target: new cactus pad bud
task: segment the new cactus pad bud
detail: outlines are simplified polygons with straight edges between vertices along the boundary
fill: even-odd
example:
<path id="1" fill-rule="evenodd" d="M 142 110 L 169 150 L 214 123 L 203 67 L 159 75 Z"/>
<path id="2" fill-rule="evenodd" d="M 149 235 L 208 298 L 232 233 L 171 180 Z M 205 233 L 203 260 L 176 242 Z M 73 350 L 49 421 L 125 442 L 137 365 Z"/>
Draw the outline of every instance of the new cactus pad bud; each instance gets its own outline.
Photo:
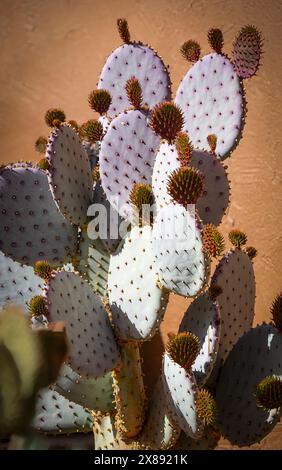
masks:
<path id="1" fill-rule="evenodd" d="M 79 130 L 79 126 L 77 122 L 78 121 L 73 120 L 69 120 L 68 123 L 69 125 L 77 131 Z"/>
<path id="2" fill-rule="evenodd" d="M 246 25 L 248 26 L 243 27 L 237 36 L 233 44 L 233 55 L 232 60 L 235 70 L 239 77 L 243 78 L 250 78 L 256 73 L 259 68 L 263 42 L 261 33 L 258 29 L 251 25 Z"/>
<path id="3" fill-rule="evenodd" d="M 217 136 L 214 134 L 212 134 L 207 136 L 207 140 L 210 148 L 211 153 L 215 154 L 216 150 L 217 142 Z"/>
<path id="4" fill-rule="evenodd" d="M 38 296 L 34 296 L 30 301 L 28 305 L 29 310 L 31 314 L 31 315 L 36 316 L 47 315 L 48 313 L 47 307 L 46 305 L 46 301 L 44 297 L 40 295 L 36 295 Z"/>
<path id="5" fill-rule="evenodd" d="M 140 83 L 138 79 L 134 76 L 127 81 L 126 86 L 126 90 L 127 96 L 129 101 L 135 109 L 140 110 L 142 107 L 142 91 Z"/>
<path id="6" fill-rule="evenodd" d="M 83 139 L 88 141 L 92 143 L 94 143 L 98 141 L 101 141 L 103 137 L 103 128 L 102 124 L 98 121 L 94 119 L 92 119 L 83 124 L 82 124 L 79 130 L 79 133 L 82 138 Z"/>
<path id="7" fill-rule="evenodd" d="M 143 183 L 138 183 L 133 186 L 133 187 L 129 197 L 130 199 L 131 204 L 138 208 L 140 210 L 142 210 L 142 206 L 145 205 L 152 205 L 154 201 L 154 198 L 152 189 L 150 185 Z"/>
<path id="8" fill-rule="evenodd" d="M 58 126 L 58 123 L 64 122 L 66 118 L 64 111 L 60 109 L 56 108 L 48 109 L 45 115 L 45 120 L 46 124 L 50 127 Z"/>
<path id="9" fill-rule="evenodd" d="M 97 182 L 100 178 L 100 169 L 99 165 L 95 165 L 97 166 L 92 170 L 92 174 L 93 180 Z"/>
<path id="10" fill-rule="evenodd" d="M 246 252 L 250 258 L 250 259 L 254 259 L 257 255 L 257 249 L 255 247 L 249 246 L 247 247 L 246 248 Z"/>
<path id="11" fill-rule="evenodd" d="M 208 294 L 209 292 L 209 296 L 212 301 L 216 301 L 217 297 L 221 294 L 222 294 L 223 290 L 221 286 L 218 284 L 213 284 L 209 287 Z"/>
<path id="12" fill-rule="evenodd" d="M 206 224 L 203 230 L 203 240 L 204 250 L 212 257 L 217 257 L 221 255 L 224 250 L 225 246 L 224 242 L 224 238 L 221 234 L 213 224 Z"/>
<path id="13" fill-rule="evenodd" d="M 52 127 L 56 127 L 58 128 L 62 125 L 62 121 L 59 119 L 54 119 L 52 125 L 54 126 Z"/>
<path id="14" fill-rule="evenodd" d="M 234 229 L 230 231 L 228 237 L 230 241 L 235 247 L 240 248 L 247 243 L 247 237 L 245 233 L 237 229 Z"/>
<path id="15" fill-rule="evenodd" d="M 146 222 L 146 209 L 154 204 L 154 197 L 152 189 L 150 185 L 143 183 L 136 183 L 133 187 L 129 196 L 130 203 L 137 209 L 138 213 L 139 221 L 141 224 Z M 152 215 L 150 209 L 150 220 L 152 223 Z"/>
<path id="16" fill-rule="evenodd" d="M 53 270 L 53 269 L 49 263 L 46 261 L 44 260 L 40 261 L 37 261 L 34 266 L 34 273 L 40 277 L 45 280 L 48 280 L 50 277 Z"/>
<path id="17" fill-rule="evenodd" d="M 181 166 L 188 166 L 190 163 L 193 150 L 193 147 L 188 135 L 186 132 L 179 132 L 176 137 L 175 140 L 175 146 L 177 151 L 178 157 L 179 161 L 180 159 Z"/>
<path id="18" fill-rule="evenodd" d="M 282 335 L 282 291 L 280 294 L 276 296 L 275 300 L 273 302 L 271 307 L 270 312 L 272 316 L 272 320 L 276 327 Z"/>
<path id="19" fill-rule="evenodd" d="M 201 51 L 200 45 L 195 41 L 191 40 L 187 40 L 181 47 L 180 51 L 183 57 L 188 61 L 194 63 L 198 61 L 200 57 Z"/>
<path id="20" fill-rule="evenodd" d="M 45 154 L 47 146 L 47 141 L 46 137 L 42 136 L 41 136 L 36 140 L 35 145 L 35 150 L 40 153 L 43 154 Z"/>
<path id="21" fill-rule="evenodd" d="M 256 401 L 258 406 L 266 410 L 279 409 L 282 405 L 282 380 L 279 376 L 271 375 L 273 376 L 268 376 L 261 381 L 257 386 L 256 391 Z"/>
<path id="22" fill-rule="evenodd" d="M 198 169 L 190 167 L 184 167 L 176 170 L 171 174 L 168 180 L 167 185 L 167 189 L 168 193 L 172 198 L 176 202 L 184 206 L 185 207 L 189 204 L 195 204 L 199 197 L 202 195 L 204 187 L 204 178 L 202 174 Z"/>
<path id="23" fill-rule="evenodd" d="M 37 164 L 38 166 L 41 170 L 45 170 L 46 171 L 50 169 L 50 165 L 49 161 L 45 158 L 41 159 Z"/>
<path id="24" fill-rule="evenodd" d="M 112 101 L 110 93 L 106 90 L 100 89 L 99 89 L 92 91 L 89 95 L 88 100 L 90 107 L 95 111 L 102 115 L 107 113 Z"/>
<path id="25" fill-rule="evenodd" d="M 199 352 L 200 348 L 200 343 L 199 338 L 195 335 L 189 332 L 177 334 L 173 338 L 172 335 L 166 346 L 166 350 L 171 359 L 185 369 L 189 370 L 194 362 Z"/>
<path id="26" fill-rule="evenodd" d="M 224 42 L 223 38 L 223 34 L 221 30 L 217 28 L 211 28 L 208 32 L 208 41 L 211 47 L 216 53 L 221 54 Z"/>
<path id="27" fill-rule="evenodd" d="M 215 400 L 211 394 L 208 390 L 203 388 L 198 391 L 196 402 L 196 407 L 197 413 L 198 415 L 205 425 L 210 425 L 215 423 L 217 414 L 217 408 Z"/>
<path id="28" fill-rule="evenodd" d="M 150 121 L 150 125 L 154 132 L 159 135 L 164 139 L 171 143 L 175 140 L 176 136 L 181 130 L 183 126 L 184 122 L 184 117 L 182 111 L 179 107 L 174 104 L 170 102 L 162 102 L 154 108 L 151 114 Z"/>
<path id="29" fill-rule="evenodd" d="M 119 34 L 122 40 L 125 44 L 129 44 L 130 42 L 130 33 L 128 27 L 128 23 L 126 19 L 121 18 L 117 20 L 117 25 Z"/>

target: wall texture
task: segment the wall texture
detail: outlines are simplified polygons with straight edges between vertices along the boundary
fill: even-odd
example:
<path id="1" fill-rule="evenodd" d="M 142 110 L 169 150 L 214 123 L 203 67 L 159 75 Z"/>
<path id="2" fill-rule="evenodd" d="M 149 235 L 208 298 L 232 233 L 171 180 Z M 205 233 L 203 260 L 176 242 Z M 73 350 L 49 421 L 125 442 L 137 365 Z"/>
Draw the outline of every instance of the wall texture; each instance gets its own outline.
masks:
<path id="1" fill-rule="evenodd" d="M 255 262 L 257 285 L 256 323 L 269 319 L 269 305 L 281 288 L 282 266 L 282 219 L 281 214 L 282 204 L 281 181 L 282 176 L 281 131 L 282 125 L 280 80 L 281 74 L 282 0 L 157 0 L 6 0 L 0 0 L 0 163 L 6 163 L 20 159 L 36 160 L 37 156 L 33 148 L 35 139 L 46 131 L 42 116 L 48 107 L 60 106 L 66 111 L 68 118 L 81 122 L 92 116 L 87 104 L 87 93 L 95 88 L 100 71 L 107 56 L 120 42 L 115 26 L 116 17 L 124 16 L 128 19 L 133 38 L 150 43 L 170 66 L 174 92 L 187 69 L 187 65 L 178 52 L 180 45 L 189 38 L 194 38 L 201 44 L 203 54 L 209 51 L 205 33 L 212 25 L 223 29 L 226 45 L 224 49 L 229 54 L 236 33 L 243 24 L 254 24 L 262 30 L 265 40 L 263 63 L 258 75 L 245 83 L 248 106 L 248 115 L 242 141 L 228 162 L 232 193 L 231 204 L 222 224 L 222 230 L 226 234 L 231 227 L 238 226 L 247 232 L 250 243 L 258 249 L 259 254 Z M 174 296 L 170 303 L 162 333 L 165 337 L 168 331 L 174 331 L 188 302 Z"/>

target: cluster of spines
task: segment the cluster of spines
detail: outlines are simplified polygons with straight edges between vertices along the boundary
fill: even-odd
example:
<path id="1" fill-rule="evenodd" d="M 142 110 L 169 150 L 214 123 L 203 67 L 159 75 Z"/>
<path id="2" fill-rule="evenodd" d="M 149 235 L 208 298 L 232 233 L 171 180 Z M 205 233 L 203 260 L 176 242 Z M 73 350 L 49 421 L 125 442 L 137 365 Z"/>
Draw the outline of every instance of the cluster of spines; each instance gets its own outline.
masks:
<path id="1" fill-rule="evenodd" d="M 183 57 L 188 61 L 194 63 L 198 61 L 200 57 L 201 51 L 200 45 L 195 41 L 191 40 L 189 40 L 182 44 L 180 51 Z"/>
<path id="2" fill-rule="evenodd" d="M 48 311 L 46 303 L 46 298 L 41 295 L 37 295 L 32 298 L 29 303 L 28 306 L 29 311 L 31 315 L 36 317 L 38 316 L 42 316 L 42 315 L 46 316 L 48 315 Z"/>
<path id="3" fill-rule="evenodd" d="M 187 133 L 182 131 L 177 134 L 177 135 L 175 139 L 175 146 L 177 153 L 181 166 L 185 166 L 185 167 L 189 165 L 191 160 L 193 149 L 192 143 L 191 142 Z"/>
<path id="4" fill-rule="evenodd" d="M 100 89 L 99 89 L 92 91 L 89 95 L 88 100 L 90 107 L 96 112 L 102 115 L 106 114 L 111 104 L 112 100 L 110 93 L 106 90 Z"/>
<path id="5" fill-rule="evenodd" d="M 155 107 L 152 111 L 150 118 L 150 125 L 156 134 L 160 135 L 162 139 L 165 139 L 169 144 L 173 143 L 178 133 L 181 131 L 184 124 L 184 118 L 182 110 L 176 105 L 170 102 L 163 102 L 155 106 Z"/>
<path id="6" fill-rule="evenodd" d="M 65 122 L 66 116 L 63 110 L 62 110 L 58 108 L 52 108 L 48 110 L 47 111 L 45 115 L 45 121 L 48 127 L 56 127 L 60 126 L 62 122 Z"/>
<path id="7" fill-rule="evenodd" d="M 117 23 L 118 31 L 122 40 L 125 44 L 130 44 L 130 34 L 127 20 L 123 18 L 119 18 L 117 21 Z"/>
<path id="8" fill-rule="evenodd" d="M 185 207 L 190 204 L 195 204 L 200 196 L 202 195 L 204 188 L 204 178 L 202 173 L 198 169 L 191 167 L 181 167 L 172 172 L 168 179 L 167 185 L 167 189 L 168 193 L 172 198 L 175 201 L 179 204 Z"/>
<path id="9" fill-rule="evenodd" d="M 246 244 L 247 242 L 247 238 L 246 234 L 242 231 L 238 229 L 234 229 L 230 231 L 228 237 L 230 241 L 234 247 L 240 248 Z"/>
<path id="10" fill-rule="evenodd" d="M 221 30 L 217 28 L 211 28 L 208 32 L 208 41 L 211 47 L 216 53 L 220 54 L 222 53 L 223 43 L 224 45 L 223 35 Z"/>
<path id="11" fill-rule="evenodd" d="M 204 226 L 203 233 L 203 242 L 204 250 L 212 257 L 217 257 L 221 255 L 224 250 L 225 247 L 224 238 L 218 230 L 213 224 L 207 224 Z"/>
<path id="12" fill-rule="evenodd" d="M 216 421 L 217 413 L 217 408 L 215 400 L 209 390 L 203 388 L 198 391 L 196 401 L 196 407 L 197 413 L 199 417 L 205 425 L 214 425 Z"/>
<path id="13" fill-rule="evenodd" d="M 142 108 L 142 101 L 143 99 L 141 86 L 139 80 L 134 76 L 133 76 L 127 81 L 126 86 L 126 91 L 128 99 L 131 104 L 134 108 L 134 109 L 139 110 Z"/>
<path id="14" fill-rule="evenodd" d="M 266 410 L 278 409 L 278 408 L 282 407 L 282 380 L 279 376 L 272 375 L 265 378 L 257 385 L 256 390 L 256 401 L 258 406 Z"/>
<path id="15" fill-rule="evenodd" d="M 171 359 L 182 367 L 186 370 L 190 370 L 199 352 L 200 348 L 200 342 L 197 336 L 190 332 L 186 332 L 184 333 L 180 333 L 176 335 L 170 335 L 169 340 L 166 346 L 167 353 Z"/>
<path id="16" fill-rule="evenodd" d="M 86 122 L 80 126 L 79 131 L 80 136 L 84 139 L 92 143 L 96 143 L 97 141 L 101 141 L 103 137 L 103 133 L 104 133 L 102 124 L 98 121 L 94 119 L 91 119 Z"/>

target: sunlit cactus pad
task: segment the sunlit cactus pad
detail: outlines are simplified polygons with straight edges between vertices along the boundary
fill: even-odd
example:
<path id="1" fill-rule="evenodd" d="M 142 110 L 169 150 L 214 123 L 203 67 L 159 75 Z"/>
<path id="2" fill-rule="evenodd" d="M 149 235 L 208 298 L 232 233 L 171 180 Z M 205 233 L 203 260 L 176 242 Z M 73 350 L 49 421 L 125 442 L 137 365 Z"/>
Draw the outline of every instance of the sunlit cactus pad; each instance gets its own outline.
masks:
<path id="1" fill-rule="evenodd" d="M 179 332 L 190 332 L 195 334 L 200 340 L 201 347 L 198 355 L 192 367 L 192 369 L 198 385 L 201 386 L 207 381 L 211 372 L 217 356 L 217 353 L 220 341 L 221 324 L 220 311 L 218 305 L 210 299 L 207 293 L 194 300 L 186 312 L 182 320 L 179 328 Z"/>
<path id="2" fill-rule="evenodd" d="M 141 84 L 143 95 L 143 104 L 147 105 L 151 108 L 161 102 L 170 99 L 171 94 L 170 89 L 170 81 L 168 73 L 163 62 L 157 54 L 151 48 L 140 43 L 132 43 L 122 45 L 111 54 L 104 65 L 98 84 L 98 88 L 107 89 L 112 97 L 112 102 L 108 112 L 109 117 L 113 117 L 128 108 L 130 104 L 124 91 L 127 80 L 136 75 Z"/>
<path id="3" fill-rule="evenodd" d="M 186 370 L 170 358 L 166 352 L 163 359 L 163 379 L 166 396 L 168 413 L 171 417 L 186 434 L 194 439 L 201 436 L 203 430 L 203 426 L 197 414 L 196 407 L 196 401 L 198 389 L 193 373 Z"/>
<path id="4" fill-rule="evenodd" d="M 148 115 L 145 111 L 131 110 L 126 113 L 122 113 L 115 118 L 111 123 L 107 132 L 102 142 L 100 153 L 100 170 L 102 186 L 109 201 L 122 217 L 129 218 L 132 214 L 132 208 L 129 202 L 129 195 L 134 184 L 139 183 L 151 183 L 155 153 L 161 139 L 149 127 Z"/>
<path id="5" fill-rule="evenodd" d="M 175 101 L 183 110 L 185 117 L 185 123 L 184 128 L 188 133 L 194 146 L 201 150 L 209 150 L 207 135 L 214 134 L 218 137 L 217 153 L 222 158 L 227 157 L 236 144 L 242 129 L 244 113 L 244 102 L 242 86 L 232 64 L 225 55 L 214 53 L 205 56 L 193 65 L 182 81 L 176 93 Z"/>
<path id="6" fill-rule="evenodd" d="M 168 297 L 166 292 L 158 284 L 158 277 L 154 260 L 152 248 L 152 232 L 150 226 L 146 226 L 142 228 L 134 227 L 125 239 L 124 244 L 118 252 L 112 256 L 110 261 L 108 285 L 109 297 L 113 321 L 118 334 L 122 339 L 143 340 L 148 339 L 154 335 L 163 317 Z"/>
<path id="7" fill-rule="evenodd" d="M 161 284 L 168 289 L 176 293 L 184 296 L 193 297 L 203 289 L 207 279 L 207 275 L 209 271 L 209 265 L 202 248 L 201 228 L 197 216 L 182 206 L 177 204 L 171 204 L 162 208 L 157 215 L 153 228 L 153 247 L 157 272 L 158 272 Z"/>

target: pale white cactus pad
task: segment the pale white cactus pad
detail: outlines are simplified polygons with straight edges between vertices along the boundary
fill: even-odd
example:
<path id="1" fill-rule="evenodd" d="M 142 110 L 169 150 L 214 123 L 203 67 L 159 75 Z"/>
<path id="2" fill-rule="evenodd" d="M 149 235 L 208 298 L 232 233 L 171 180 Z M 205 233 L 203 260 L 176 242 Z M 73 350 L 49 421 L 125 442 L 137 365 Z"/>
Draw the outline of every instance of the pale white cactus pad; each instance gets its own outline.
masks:
<path id="1" fill-rule="evenodd" d="M 159 324 L 163 317 L 168 297 L 167 293 L 158 284 L 158 278 L 152 248 L 152 230 L 150 226 L 145 226 L 141 228 L 135 226 L 124 240 L 124 244 L 116 254 L 111 256 L 110 262 L 108 284 L 109 300 L 111 308 L 113 321 L 118 334 L 123 339 L 145 340 L 151 338 L 156 331 Z"/>
<path id="2" fill-rule="evenodd" d="M 73 224 L 81 226 L 85 224 L 87 219 L 87 209 L 92 200 L 93 194 L 93 185 L 90 162 L 86 151 L 79 138 L 78 134 L 71 126 L 64 124 L 59 127 L 54 129 L 50 136 L 46 152 L 46 156 L 50 163 L 49 180 L 53 193 L 55 199 L 61 211 Z"/>
<path id="3" fill-rule="evenodd" d="M 200 350 L 192 366 L 192 370 L 199 387 L 205 384 L 209 377 L 216 359 L 220 340 L 220 333 L 221 327 L 220 312 L 217 303 L 210 300 L 208 293 L 205 293 L 193 301 L 186 312 L 181 322 L 179 329 L 179 333 L 184 332 L 190 332 L 196 335 L 200 341 Z"/>
<path id="4" fill-rule="evenodd" d="M 167 412 L 167 405 L 163 382 L 161 376 L 155 387 L 150 403 L 147 420 L 144 425 L 142 433 L 138 440 L 140 443 L 141 447 L 154 449 L 158 450 L 171 448 L 178 440 L 180 433 L 180 427 L 172 420 Z"/>
<path id="5" fill-rule="evenodd" d="M 63 321 L 65 324 L 67 336 L 70 342 L 69 360 L 71 366 L 81 374 L 93 377 L 101 377 L 107 372 L 111 370 L 119 363 L 120 355 L 107 314 L 106 310 L 98 295 L 94 293 L 89 284 L 78 275 L 71 272 L 57 271 L 50 280 L 47 288 L 46 297 L 49 313 L 48 318 L 50 322 Z"/>
<path id="6" fill-rule="evenodd" d="M 211 223 L 216 226 L 220 223 L 229 203 L 230 189 L 226 171 L 223 165 L 216 155 L 210 153 L 195 150 L 192 154 L 191 161 L 191 166 L 200 170 L 204 176 L 204 191 L 202 195 L 198 200 L 196 204 L 196 208 L 201 219 L 204 224 Z M 168 179 L 172 172 L 180 167 L 180 163 L 175 146 L 164 141 L 160 146 L 156 158 L 153 171 L 152 181 L 152 185 L 157 207 L 159 209 L 167 204 L 171 203 L 172 199 L 167 192 L 167 185 Z"/>
<path id="7" fill-rule="evenodd" d="M 146 183 L 151 185 L 153 168 L 155 156 L 155 152 L 159 144 L 160 139 L 149 126 L 149 114 L 143 111 L 132 110 L 121 114 L 111 121 L 110 125 L 101 145 L 100 156 L 100 171 L 102 186 L 109 201 L 122 217 L 131 219 L 132 213 L 132 207 L 129 201 L 129 196 L 134 184 L 139 183 Z"/>
<path id="8" fill-rule="evenodd" d="M 214 134 L 217 136 L 217 153 L 222 158 L 227 157 L 235 146 L 240 136 L 243 123 L 244 113 L 244 105 L 243 90 L 239 78 L 236 73 L 232 64 L 226 56 L 216 53 L 212 53 L 205 56 L 191 67 L 180 84 L 176 94 L 175 102 L 182 108 L 185 118 L 184 130 L 188 132 L 194 146 L 199 149 L 209 151 L 209 146 L 207 140 L 207 135 Z"/>
<path id="9" fill-rule="evenodd" d="M 167 411 L 170 416 L 187 435 L 195 439 L 201 436 L 203 429 L 203 425 L 198 416 L 197 417 L 196 402 L 198 388 L 192 371 L 188 372 L 182 367 L 170 358 L 166 352 L 163 359 L 163 381 L 167 404 Z"/>
<path id="10" fill-rule="evenodd" d="M 167 142 L 162 142 L 159 147 L 156 157 L 153 170 L 152 181 L 152 187 L 156 203 L 157 209 L 158 210 L 162 207 L 172 202 L 172 199 L 169 195 L 167 191 L 167 182 L 169 177 L 172 172 L 180 167 L 180 163 L 178 159 L 178 155 L 174 144 L 170 144 Z"/>
<path id="11" fill-rule="evenodd" d="M 36 430 L 50 434 L 77 432 L 90 432 L 92 429 L 92 422 L 90 413 L 81 406 L 74 403 L 68 400 L 55 391 L 47 388 L 40 391 L 37 397 L 35 414 L 33 422 L 33 426 Z"/>
<path id="12" fill-rule="evenodd" d="M 209 263 L 204 254 L 202 244 L 200 223 L 198 217 L 189 209 L 177 204 L 171 204 L 162 208 L 157 215 L 153 227 L 153 248 L 157 270 L 159 275 L 161 284 L 176 293 L 183 296 L 193 297 L 203 289 L 206 282 L 209 271 Z"/>
<path id="13" fill-rule="evenodd" d="M 170 99 L 170 81 L 168 73 L 162 60 L 153 49 L 140 43 L 133 43 L 129 44 L 125 44 L 116 49 L 108 58 L 102 70 L 98 85 L 98 88 L 108 90 L 112 98 L 112 102 L 107 115 L 112 118 L 122 112 L 130 106 L 125 90 L 126 83 L 133 75 L 137 78 L 141 84 L 143 96 L 143 105 L 148 105 L 152 107 L 161 102 Z"/>
<path id="14" fill-rule="evenodd" d="M 217 298 L 217 302 L 219 306 L 221 318 L 221 336 L 217 358 L 217 363 L 212 375 L 216 375 L 218 367 L 223 363 L 231 350 L 233 346 L 242 335 L 251 328 L 254 317 L 255 291 L 255 279 L 253 265 L 251 260 L 245 252 L 239 249 L 234 249 L 225 254 L 218 264 L 211 281 L 211 286 L 219 284 L 223 291 Z"/>
<path id="15" fill-rule="evenodd" d="M 28 266 L 24 266 L 17 262 L 7 257 L 0 251 L 0 307 L 1 307 L 8 303 L 14 303 L 23 307 L 27 312 L 27 304 L 33 296 L 41 294 L 44 286 L 43 280 L 35 274 L 33 268 Z"/>
<path id="16" fill-rule="evenodd" d="M 255 396 L 256 387 L 266 376 L 275 375 L 282 378 L 282 337 L 276 328 L 270 325 L 262 324 L 244 334 L 238 341 L 229 355 L 221 371 L 217 387 L 216 399 L 218 407 L 218 418 L 221 432 L 233 444 L 241 446 L 250 445 L 261 440 L 264 436 L 270 432 L 281 416 L 281 409 L 274 409 L 268 412 L 257 406 Z"/>

